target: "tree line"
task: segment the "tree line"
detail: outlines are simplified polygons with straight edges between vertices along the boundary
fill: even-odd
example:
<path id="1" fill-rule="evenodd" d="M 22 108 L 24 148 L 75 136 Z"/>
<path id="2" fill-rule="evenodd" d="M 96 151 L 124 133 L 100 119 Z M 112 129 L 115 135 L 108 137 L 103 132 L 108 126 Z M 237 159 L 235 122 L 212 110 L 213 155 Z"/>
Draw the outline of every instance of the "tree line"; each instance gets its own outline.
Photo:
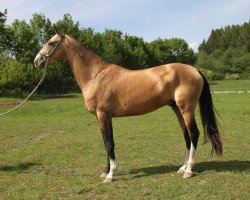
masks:
<path id="1" fill-rule="evenodd" d="M 95 32 L 93 28 L 86 28 L 80 27 L 79 22 L 74 22 L 70 14 L 66 14 L 54 24 L 63 32 L 76 38 L 86 47 L 90 49 L 105 59 L 109 62 L 117 64 L 129 69 L 136 70 L 173 62 L 179 62 L 199 66 L 206 75 L 212 79 L 223 79 L 227 76 L 233 76 L 237 75 L 243 77 L 243 74 L 249 74 L 249 68 L 250 64 L 249 51 L 250 47 L 249 40 L 249 22 L 241 26 L 226 27 L 222 29 L 213 30 L 207 41 L 203 41 L 199 48 L 199 53 L 194 53 L 185 40 L 178 38 L 165 39 L 159 38 L 151 42 L 144 41 L 143 38 L 125 34 L 118 30 L 106 29 L 103 33 Z M 33 59 L 46 41 L 55 34 L 52 22 L 42 14 L 34 14 L 28 22 L 24 20 L 16 20 L 10 25 L 6 25 L 7 15 L 7 9 L 2 12 L 0 10 L 0 95 L 19 94 L 28 92 L 34 87 L 41 76 L 41 71 L 33 69 Z M 68 92 L 67 89 L 74 90 L 78 88 L 70 68 L 67 62 L 58 62 L 49 66 L 45 81 L 39 89 L 39 93 L 57 93 Z"/>
<path id="2" fill-rule="evenodd" d="M 207 41 L 204 40 L 199 47 L 198 59 L 196 65 L 204 69 L 207 75 L 214 79 L 218 79 L 222 80 L 225 79 L 229 79 L 250 78 L 250 20 L 242 25 L 237 25 L 227 26 L 223 28 L 212 30 L 210 35 Z"/>
<path id="3" fill-rule="evenodd" d="M 76 38 L 85 46 L 93 51 L 105 59 L 109 62 L 117 64 L 129 69 L 141 69 L 172 62 L 180 62 L 192 64 L 196 63 L 196 56 L 192 49 L 188 46 L 187 42 L 182 39 L 177 38 L 167 39 L 157 39 L 151 42 L 145 42 L 142 37 L 131 36 L 120 31 L 107 29 L 103 33 L 96 32 L 91 28 L 84 28 L 80 27 L 79 22 L 74 22 L 69 14 L 65 14 L 62 19 L 55 23 L 58 28 L 63 32 Z M 6 25 L 7 15 L 7 10 L 0 13 L 0 68 L 0 95 L 4 95 L 7 93 L 17 93 L 28 92 L 36 83 L 41 75 L 41 72 L 33 69 L 32 63 L 35 56 L 42 46 L 51 36 L 55 34 L 51 21 L 42 14 L 34 14 L 32 18 L 29 22 L 22 20 L 16 20 L 10 25 Z M 71 88 L 77 87 L 70 68 L 66 62 L 59 62 L 49 66 L 45 82 L 41 85 L 40 92 L 48 93 L 64 92 L 65 88 L 61 86 L 71 86 Z"/>

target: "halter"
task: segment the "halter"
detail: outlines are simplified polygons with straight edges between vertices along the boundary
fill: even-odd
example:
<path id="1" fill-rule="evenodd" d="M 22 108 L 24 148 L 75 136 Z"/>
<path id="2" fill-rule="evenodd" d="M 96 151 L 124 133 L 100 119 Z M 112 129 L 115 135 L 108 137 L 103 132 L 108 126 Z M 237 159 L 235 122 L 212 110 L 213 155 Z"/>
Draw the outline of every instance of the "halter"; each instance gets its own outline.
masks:
<path id="1" fill-rule="evenodd" d="M 46 54 L 44 54 L 40 52 L 37 54 L 39 54 L 44 57 L 47 59 L 45 60 L 49 60 L 54 52 L 57 48 L 59 45 L 63 40 L 65 36 L 65 34 L 61 34 L 60 36 L 60 40 L 58 42 L 51 51 Z"/>

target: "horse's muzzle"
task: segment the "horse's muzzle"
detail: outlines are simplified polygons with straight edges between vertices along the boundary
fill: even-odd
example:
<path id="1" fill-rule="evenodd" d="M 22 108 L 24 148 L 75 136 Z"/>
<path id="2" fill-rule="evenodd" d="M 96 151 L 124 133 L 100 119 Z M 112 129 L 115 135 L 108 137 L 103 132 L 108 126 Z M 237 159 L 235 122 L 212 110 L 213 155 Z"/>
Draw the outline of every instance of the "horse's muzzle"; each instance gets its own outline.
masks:
<path id="1" fill-rule="evenodd" d="M 46 63 L 46 57 L 38 53 L 34 60 L 34 64 L 35 68 L 44 68 Z"/>

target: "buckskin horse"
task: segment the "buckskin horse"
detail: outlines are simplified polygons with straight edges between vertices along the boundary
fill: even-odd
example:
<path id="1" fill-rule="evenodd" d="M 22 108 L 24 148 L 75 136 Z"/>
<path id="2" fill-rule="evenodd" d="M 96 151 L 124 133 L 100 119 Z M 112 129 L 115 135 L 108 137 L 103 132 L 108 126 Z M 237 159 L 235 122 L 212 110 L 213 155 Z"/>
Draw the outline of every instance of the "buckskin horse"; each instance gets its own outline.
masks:
<path id="1" fill-rule="evenodd" d="M 166 105 L 171 106 L 179 121 L 180 126 L 183 132 L 186 145 L 186 152 L 185 161 L 178 171 L 178 173 L 184 173 L 183 177 L 187 178 L 192 176 L 192 168 L 195 163 L 195 153 L 199 136 L 199 131 L 195 119 L 195 108 L 199 102 L 201 119 L 204 130 L 204 135 L 205 139 L 209 138 L 212 144 L 212 151 L 218 155 L 222 155 L 222 144 L 208 82 L 202 73 L 195 68 L 189 65 L 178 63 L 173 63 L 141 70 L 129 70 L 115 64 L 111 64 L 85 47 L 78 41 L 72 37 L 64 34 L 56 29 L 56 34 L 46 43 L 34 59 L 34 64 L 36 68 L 43 68 L 47 63 L 52 63 L 58 60 L 67 60 L 70 65 L 84 98 L 85 105 L 88 111 L 96 116 L 100 127 L 108 157 L 107 165 L 101 175 L 104 179 L 104 183 L 113 181 L 113 174 L 116 168 L 112 122 L 113 117 L 133 116 L 148 113 Z"/>

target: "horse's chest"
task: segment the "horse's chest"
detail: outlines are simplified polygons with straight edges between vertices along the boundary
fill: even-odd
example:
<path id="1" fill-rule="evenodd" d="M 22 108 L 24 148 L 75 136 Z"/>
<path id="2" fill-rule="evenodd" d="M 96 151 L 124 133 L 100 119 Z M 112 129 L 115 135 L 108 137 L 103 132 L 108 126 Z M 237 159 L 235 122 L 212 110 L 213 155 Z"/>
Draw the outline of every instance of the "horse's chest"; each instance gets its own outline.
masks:
<path id="1" fill-rule="evenodd" d="M 84 94 L 85 105 L 87 109 L 90 113 L 95 114 L 99 111 L 97 110 L 108 110 L 110 102 L 111 97 L 110 97 L 109 93 L 105 92 L 107 90 L 103 90 L 103 92 L 96 92 L 96 90 L 87 90 Z"/>
<path id="2" fill-rule="evenodd" d="M 93 114 L 97 113 L 96 112 L 96 105 L 93 100 L 91 100 L 85 99 L 85 106 L 88 111 Z"/>

